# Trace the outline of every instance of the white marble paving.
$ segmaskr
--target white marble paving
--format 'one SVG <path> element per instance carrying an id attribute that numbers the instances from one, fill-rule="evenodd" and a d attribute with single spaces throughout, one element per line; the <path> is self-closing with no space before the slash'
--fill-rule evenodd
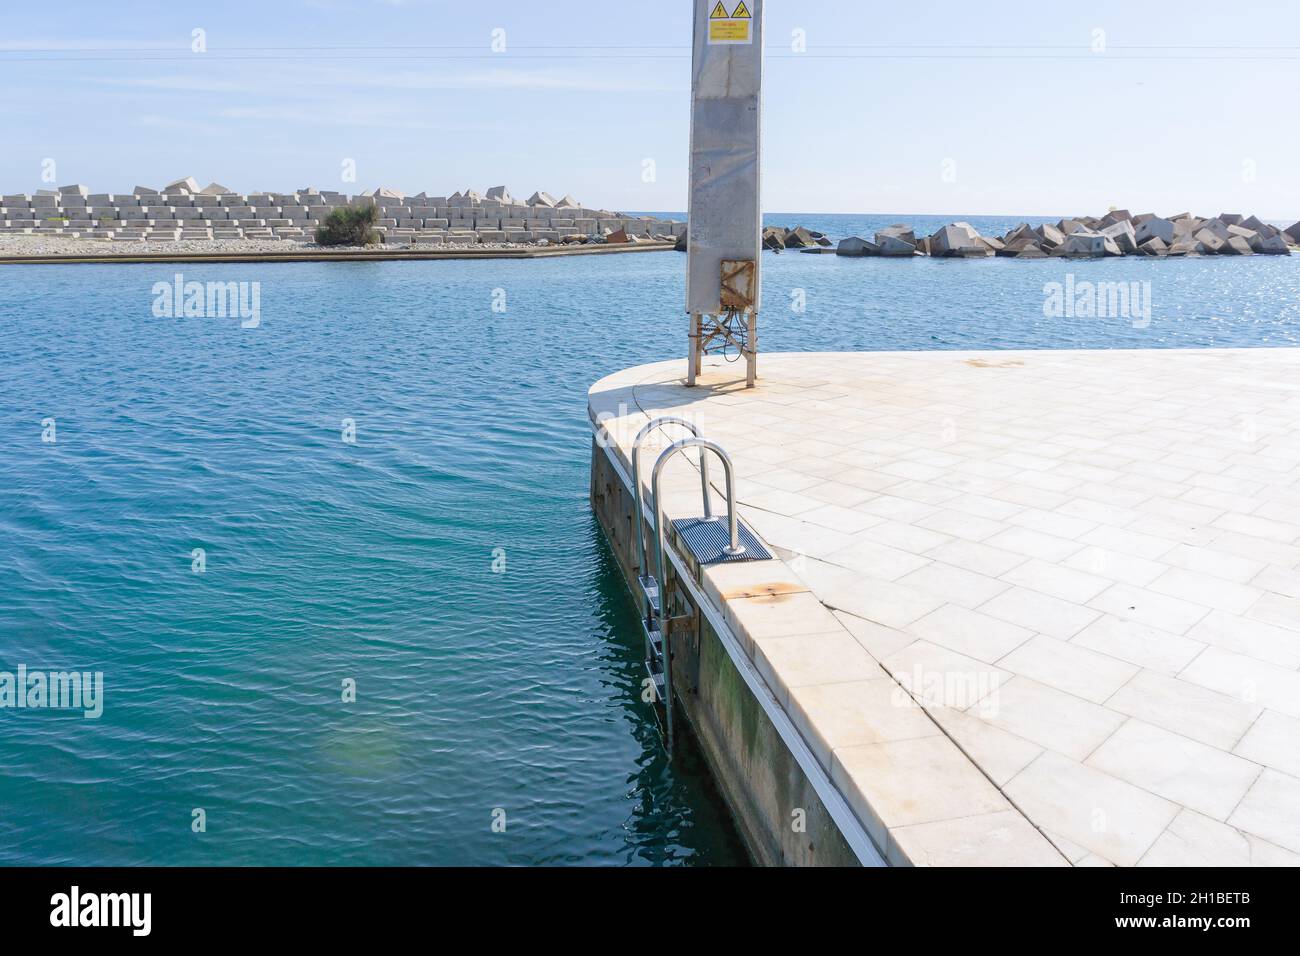
<path id="1" fill-rule="evenodd" d="M 627 442 L 649 415 L 684 414 L 727 447 L 737 462 L 742 517 L 781 560 L 739 566 L 710 591 L 818 756 L 891 862 L 921 864 L 1288 865 L 1300 862 L 1300 387 L 1300 349 L 1154 351 L 762 354 L 759 387 L 745 391 L 727 367 L 707 367 L 699 389 L 683 387 L 683 361 L 626 369 L 593 387 L 590 406 L 626 461 Z"/>

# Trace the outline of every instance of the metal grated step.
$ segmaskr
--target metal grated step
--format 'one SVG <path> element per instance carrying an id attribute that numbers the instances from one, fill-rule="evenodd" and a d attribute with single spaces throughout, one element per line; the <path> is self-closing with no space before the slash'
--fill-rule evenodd
<path id="1" fill-rule="evenodd" d="M 706 565 L 717 563 L 769 560 L 772 556 L 743 522 L 738 522 L 738 540 L 745 550 L 741 555 L 728 555 L 724 549 L 730 543 L 727 521 L 718 518 L 712 519 L 691 518 L 672 521 L 672 526 L 681 540 L 699 564 Z"/>
<path id="2" fill-rule="evenodd" d="M 642 626 L 654 660 L 661 660 L 663 655 L 663 637 L 657 620 L 649 625 L 643 619 Z"/>
<path id="3" fill-rule="evenodd" d="M 650 606 L 656 616 L 661 615 L 661 609 L 659 601 L 659 587 L 655 578 L 651 575 L 644 575 L 637 578 L 643 596 Z"/>

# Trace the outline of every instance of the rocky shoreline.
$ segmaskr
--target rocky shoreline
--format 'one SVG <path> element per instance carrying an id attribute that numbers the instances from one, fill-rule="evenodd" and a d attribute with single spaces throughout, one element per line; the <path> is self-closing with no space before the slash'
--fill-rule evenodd
<path id="1" fill-rule="evenodd" d="M 948 224 L 931 235 L 918 237 L 907 224 L 896 224 L 876 233 L 873 240 L 855 236 L 840 240 L 835 253 L 846 256 L 982 258 L 992 256 L 1033 259 L 1054 257 L 1087 258 L 1133 255 L 1159 257 L 1222 255 L 1287 255 L 1300 249 L 1300 222 L 1282 230 L 1255 217 L 1227 212 L 1207 219 L 1183 212 L 1166 218 L 1149 213 L 1135 216 L 1125 210 L 1112 210 L 1102 217 L 1079 217 L 1033 227 L 1023 222 L 1002 236 L 984 238 L 966 221 Z"/>

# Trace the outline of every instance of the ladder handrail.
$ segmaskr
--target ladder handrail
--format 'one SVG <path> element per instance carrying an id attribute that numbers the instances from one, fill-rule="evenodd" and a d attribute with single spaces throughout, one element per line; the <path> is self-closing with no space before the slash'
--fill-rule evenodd
<path id="1" fill-rule="evenodd" d="M 684 427 L 696 438 L 701 437 L 698 427 L 686 419 L 674 416 L 664 416 L 652 420 L 639 431 L 632 444 L 631 454 L 634 506 L 634 530 L 637 538 L 640 575 L 649 574 L 643 526 L 643 516 L 644 512 L 640 479 L 640 470 L 639 466 L 641 446 L 647 436 L 652 432 L 667 425 L 674 424 Z M 709 493 L 708 463 L 702 453 L 701 458 L 701 484 L 704 501 L 704 516 L 706 520 L 712 520 L 712 514 Z"/>
<path id="2" fill-rule="evenodd" d="M 689 448 L 699 447 L 702 467 L 706 467 L 707 452 L 713 451 L 723 463 L 727 495 L 730 542 L 723 550 L 728 555 L 741 555 L 746 550 L 739 542 L 733 464 L 724 449 L 714 442 L 700 437 L 693 437 L 675 442 L 661 453 L 654 466 L 651 479 L 651 489 L 655 512 L 654 531 L 656 542 L 656 571 L 659 593 L 663 669 L 667 748 L 671 756 L 673 744 L 673 719 L 671 633 L 664 555 L 665 546 L 663 512 L 660 490 L 660 480 L 664 467 L 673 456 Z M 707 508 L 707 485 L 705 493 Z"/>
<path id="3" fill-rule="evenodd" d="M 713 451 L 723 464 L 727 497 L 729 544 L 722 548 L 726 554 L 732 556 L 743 554 L 746 549 L 739 543 L 738 520 L 736 505 L 734 470 L 730 457 L 724 449 L 715 442 L 699 437 L 693 437 L 675 442 L 662 452 L 656 462 L 652 472 L 651 487 L 655 510 L 654 529 L 658 548 L 657 569 L 661 588 L 663 584 L 663 552 L 664 540 L 662 522 L 663 511 L 660 500 L 659 485 L 662 471 L 669 460 L 676 454 L 688 448 L 697 447 L 701 449 L 701 464 L 705 462 L 704 451 Z"/>

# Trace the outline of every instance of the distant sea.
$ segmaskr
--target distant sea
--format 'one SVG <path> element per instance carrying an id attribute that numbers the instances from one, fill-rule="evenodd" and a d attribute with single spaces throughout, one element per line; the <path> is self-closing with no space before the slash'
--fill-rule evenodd
<path id="1" fill-rule="evenodd" d="M 513 864 L 714 865 L 744 860 L 726 809 L 689 747 L 669 766 L 639 695 L 641 640 L 635 610 L 588 508 L 588 385 L 628 365 L 685 355 L 684 256 L 661 253 L 542 260 L 0 267 L 0 667 L 104 672 L 103 717 L 54 710 L 0 709 L 0 864 Z M 1250 347 L 1300 346 L 1300 258 L 1043 260 L 851 259 L 791 252 L 764 256 L 763 350 Z M 152 285 L 185 280 L 261 282 L 261 327 L 243 330 L 232 318 L 155 318 Z M 1151 283 L 1152 321 L 1046 318 L 1044 286 L 1070 277 Z M 776 215 L 769 222 L 815 228 L 838 238 L 902 221 L 926 231 L 959 217 Z M 983 233 L 1001 232 L 1019 219 L 970 218 Z M 42 442 L 48 418 L 57 422 L 57 442 Z M 343 700 L 344 681 L 355 681 L 356 701 Z M 207 832 L 192 829 L 201 808 Z"/>

